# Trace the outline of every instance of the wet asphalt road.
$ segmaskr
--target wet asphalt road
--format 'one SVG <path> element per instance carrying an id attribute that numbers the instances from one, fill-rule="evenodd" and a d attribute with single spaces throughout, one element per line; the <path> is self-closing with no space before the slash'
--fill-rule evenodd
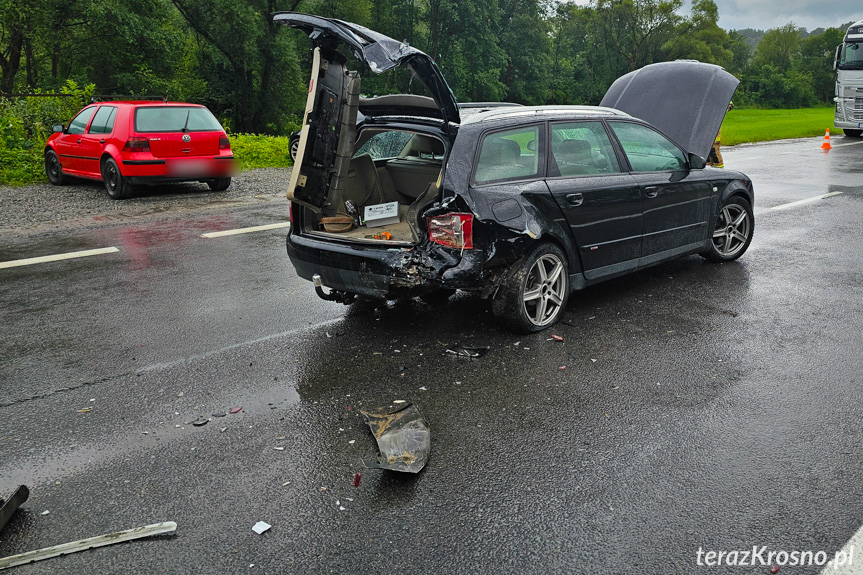
<path id="1" fill-rule="evenodd" d="M 484 302 L 462 293 L 439 307 L 415 301 L 353 309 L 317 299 L 309 283 L 296 279 L 284 253 L 284 229 L 208 239 L 202 233 L 284 221 L 281 202 L 238 204 L 229 209 L 161 214 L 159 219 L 2 237 L 0 261 L 110 246 L 119 252 L 75 260 L 0 270 L 0 498 L 25 482 L 32 496 L 0 535 L 0 556 L 161 521 L 177 521 L 177 534 L 89 551 L 17 568 L 16 573 L 537 573 L 769 573 L 769 567 L 697 567 L 697 550 L 822 550 L 832 555 L 863 525 L 863 377 L 863 237 L 863 141 L 838 138 L 826 155 L 818 138 L 725 150 L 726 165 L 750 174 L 756 189 L 756 233 L 748 253 L 736 263 L 714 265 L 692 256 L 584 290 L 572 297 L 563 323 L 546 333 L 516 337 L 497 329 Z M 432 428 L 432 456 L 418 477 L 363 469 L 359 458 L 374 456 L 375 444 L 357 411 L 397 399 L 415 401 Z M 444 354 L 451 344 L 491 346 L 486 357 L 469 361 Z M 778 211 L 773 207 L 831 192 L 842 194 Z M 820 567 L 787 567 L 781 573 L 819 573 Z M 250 529 L 260 519 L 273 525 L 263 536 Z M 201 415 L 212 419 L 203 427 L 189 424 Z M 363 473 L 358 489 L 351 484 L 354 472 Z"/>

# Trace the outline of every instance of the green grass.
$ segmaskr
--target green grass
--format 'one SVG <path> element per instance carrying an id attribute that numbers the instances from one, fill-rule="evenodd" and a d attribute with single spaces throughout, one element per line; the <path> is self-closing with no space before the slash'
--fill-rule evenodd
<path id="1" fill-rule="evenodd" d="M 721 142 L 723 146 L 762 141 L 819 136 L 823 136 L 829 127 L 833 135 L 841 132 L 833 128 L 834 114 L 834 107 L 786 110 L 735 109 L 727 113 L 721 128 Z"/>
<path id="2" fill-rule="evenodd" d="M 292 165 L 289 152 L 289 136 L 272 136 L 248 134 L 233 134 L 229 135 L 232 150 L 242 170 L 270 167 L 287 167 Z"/>

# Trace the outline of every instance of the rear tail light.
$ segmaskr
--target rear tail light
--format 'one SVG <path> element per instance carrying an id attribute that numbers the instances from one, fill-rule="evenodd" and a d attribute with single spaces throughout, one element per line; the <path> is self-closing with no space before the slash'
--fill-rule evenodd
<path id="1" fill-rule="evenodd" d="M 228 137 L 224 134 L 222 134 L 219 138 L 219 149 L 222 150 L 226 149 L 230 149 L 230 142 Z"/>
<path id="2" fill-rule="evenodd" d="M 122 151 L 133 152 L 150 152 L 149 139 L 142 137 L 130 137 L 127 141 Z"/>
<path id="3" fill-rule="evenodd" d="M 430 241 L 437 243 L 444 246 L 459 249 L 472 249 L 473 245 L 472 236 L 473 214 L 457 213 L 452 213 L 433 217 L 428 219 L 428 231 Z"/>

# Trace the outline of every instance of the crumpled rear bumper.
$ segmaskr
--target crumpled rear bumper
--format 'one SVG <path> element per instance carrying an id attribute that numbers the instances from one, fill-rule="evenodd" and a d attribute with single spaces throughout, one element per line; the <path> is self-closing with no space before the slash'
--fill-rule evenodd
<path id="1" fill-rule="evenodd" d="M 400 248 L 344 243 L 318 239 L 311 236 L 296 234 L 292 231 L 287 238 L 287 253 L 299 276 L 310 281 L 315 274 L 319 275 L 323 285 L 331 289 L 377 299 L 392 299 L 425 294 L 440 288 L 465 289 L 480 289 L 483 283 L 483 250 L 454 250 L 432 244 L 427 247 Z"/>

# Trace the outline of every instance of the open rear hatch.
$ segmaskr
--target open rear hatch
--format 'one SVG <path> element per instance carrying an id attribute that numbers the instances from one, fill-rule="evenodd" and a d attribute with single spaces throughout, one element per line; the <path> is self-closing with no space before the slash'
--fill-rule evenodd
<path id="1" fill-rule="evenodd" d="M 357 231 L 351 223 L 363 219 L 362 206 L 355 206 L 354 197 L 390 199 L 376 187 L 386 188 L 389 182 L 388 175 L 378 173 L 382 168 L 367 156 L 353 158 L 357 135 L 357 115 L 391 115 L 436 118 L 443 121 L 443 130 L 460 121 L 457 101 L 434 61 L 424 53 L 410 46 L 356 24 L 299 13 L 283 12 L 272 15 L 275 23 L 299 29 L 308 34 L 313 46 L 312 70 L 297 155 L 287 194 L 288 198 L 308 208 L 314 215 L 316 229 L 345 238 L 366 239 L 371 235 Z M 425 89 L 429 96 L 397 95 L 366 99 L 360 99 L 360 77 L 358 71 L 347 70 L 347 59 L 338 49 L 346 49 L 370 70 L 379 74 L 405 65 Z M 417 199 L 427 196 L 425 188 L 399 199 L 398 210 L 401 224 L 411 224 L 412 232 L 404 237 L 416 239 L 415 222 L 404 222 L 409 218 L 407 197 Z"/>

